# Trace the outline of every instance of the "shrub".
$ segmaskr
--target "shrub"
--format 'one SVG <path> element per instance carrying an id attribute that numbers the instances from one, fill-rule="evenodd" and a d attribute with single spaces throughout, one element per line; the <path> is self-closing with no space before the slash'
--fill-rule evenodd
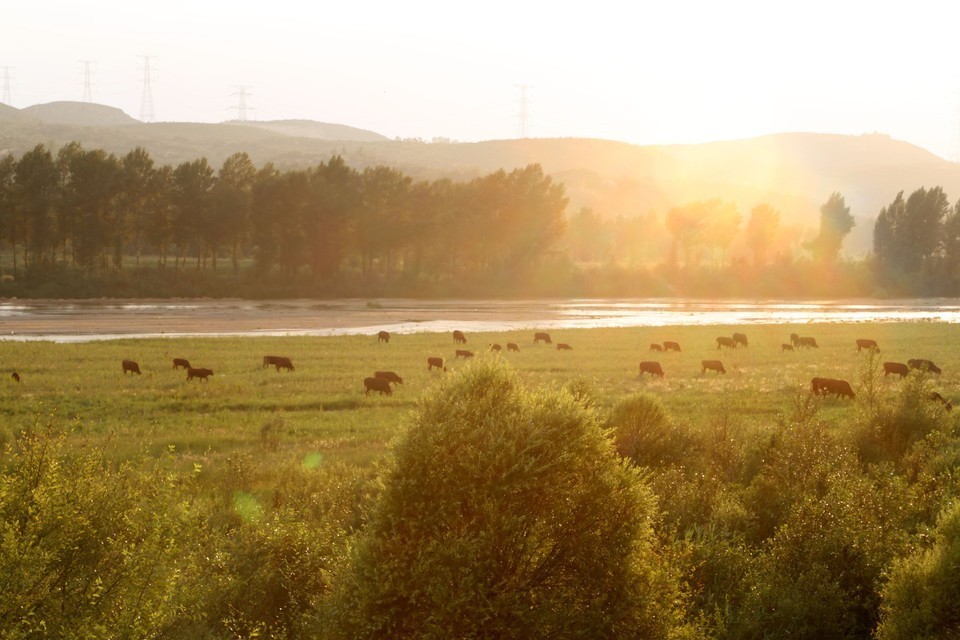
<path id="1" fill-rule="evenodd" d="M 623 400 L 613 407 L 607 422 L 611 429 L 616 447 L 620 454 L 638 465 L 654 467 L 675 463 L 680 463 L 689 458 L 695 441 L 687 433 L 676 426 L 670 418 L 660 399 L 650 393 L 639 393 Z"/>

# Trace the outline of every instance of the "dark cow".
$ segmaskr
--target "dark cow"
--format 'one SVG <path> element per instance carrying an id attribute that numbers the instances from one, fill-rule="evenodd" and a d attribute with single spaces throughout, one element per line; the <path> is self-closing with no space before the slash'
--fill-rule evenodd
<path id="1" fill-rule="evenodd" d="M 125 376 L 128 372 L 132 373 L 141 374 L 141 371 L 137 362 L 130 360 L 122 360 L 122 369 Z"/>
<path id="2" fill-rule="evenodd" d="M 496 352 L 500 352 L 502 349 L 501 345 L 497 343 L 494 343 L 490 345 L 490 350 Z"/>
<path id="3" fill-rule="evenodd" d="M 731 336 L 734 343 L 746 347 L 748 346 L 747 338 L 745 334 L 741 333 L 735 333 Z"/>
<path id="4" fill-rule="evenodd" d="M 783 343 L 781 346 L 781 350 L 782 352 L 787 351 L 794 351 L 794 346 L 791 344 Z"/>
<path id="5" fill-rule="evenodd" d="M 545 332 L 536 332 L 534 336 L 534 344 L 538 343 L 542 341 L 548 344 L 552 344 L 551 336 Z"/>
<path id="6" fill-rule="evenodd" d="M 393 383 L 399 384 L 403 384 L 403 380 L 399 375 L 392 371 L 377 371 L 374 373 L 374 377 L 381 378 Z"/>
<path id="7" fill-rule="evenodd" d="M 189 369 L 191 365 L 187 359 L 179 358 L 173 358 L 173 369 L 183 368 L 184 369 Z"/>
<path id="8" fill-rule="evenodd" d="M 876 341 L 871 339 L 856 339 L 857 349 L 858 353 L 859 352 L 865 349 L 869 349 L 879 351 L 878 345 Z"/>
<path id="9" fill-rule="evenodd" d="M 506 346 L 508 351 L 519 352 L 519 348 L 517 344 L 516 343 L 508 342 Z"/>
<path id="10" fill-rule="evenodd" d="M 941 375 L 941 369 L 931 361 L 926 359 L 910 359 L 907 363 L 911 369 L 925 370 L 938 375 Z"/>
<path id="11" fill-rule="evenodd" d="M 277 373 L 282 368 L 292 372 L 295 370 L 291 360 L 289 357 L 268 355 L 263 357 L 263 367 L 275 366 Z"/>
<path id="12" fill-rule="evenodd" d="M 378 339 L 378 343 L 380 342 L 389 343 L 390 339 L 390 335 L 388 331 L 380 330 L 377 335 Z"/>
<path id="13" fill-rule="evenodd" d="M 568 344 L 564 343 L 558 343 L 557 346 L 557 350 L 572 350 L 572 346 Z"/>
<path id="14" fill-rule="evenodd" d="M 723 347 L 736 348 L 736 344 L 732 338 L 726 337 L 721 336 L 716 338 L 717 349 L 719 350 Z"/>
<path id="15" fill-rule="evenodd" d="M 19 373 L 15 371 L 14 371 L 11 376 L 12 379 L 17 382 L 21 382 L 21 377 Z"/>
<path id="16" fill-rule="evenodd" d="M 790 336 L 791 341 L 792 345 L 796 347 L 797 346 L 799 345 L 800 336 L 799 335 L 795 333 L 791 333 Z"/>
<path id="17" fill-rule="evenodd" d="M 901 379 L 907 376 L 909 372 L 909 367 L 905 364 L 897 362 L 883 362 L 884 375 L 885 377 L 891 374 L 896 374 L 900 375 Z"/>
<path id="18" fill-rule="evenodd" d="M 460 330 L 453 330 L 453 339 L 456 344 L 465 344 L 467 341 L 464 333 Z"/>
<path id="19" fill-rule="evenodd" d="M 661 344 L 657 343 L 651 343 L 649 347 L 649 351 L 653 351 L 662 352 L 663 348 Z"/>
<path id="20" fill-rule="evenodd" d="M 644 373 L 648 373 L 662 377 L 664 376 L 664 372 L 659 362 L 653 361 L 641 361 L 639 364 L 639 374 L 641 377 Z"/>
<path id="21" fill-rule="evenodd" d="M 727 373 L 721 361 L 717 360 L 703 360 L 701 363 L 702 368 L 701 373 L 704 374 L 708 370 L 712 370 L 723 374 Z"/>
<path id="22" fill-rule="evenodd" d="M 665 341 L 663 344 L 664 351 L 672 351 L 681 352 L 681 349 L 679 343 L 670 341 Z"/>
<path id="23" fill-rule="evenodd" d="M 802 337 L 802 336 L 798 338 L 797 347 L 815 348 L 819 348 L 815 338 L 811 337 Z"/>
<path id="24" fill-rule="evenodd" d="M 379 391 L 382 396 L 385 393 L 391 396 L 393 392 L 391 387 L 389 381 L 383 378 L 373 377 L 368 377 L 364 379 L 365 395 L 369 395 L 370 390 Z"/>
<path id="25" fill-rule="evenodd" d="M 198 378 L 206 382 L 208 377 L 214 374 L 212 370 L 208 368 L 199 368 L 187 367 L 187 379 L 188 381 L 194 378 Z"/>
<path id="26" fill-rule="evenodd" d="M 848 381 L 835 379 L 821 378 L 812 378 L 811 385 L 812 392 L 816 395 L 826 396 L 833 394 L 839 397 L 848 397 L 851 399 L 855 398 L 855 394 L 852 389 Z"/>
<path id="27" fill-rule="evenodd" d="M 459 357 L 468 358 L 472 358 L 474 355 L 472 351 L 467 350 L 463 350 L 457 349 L 454 357 L 461 358 Z"/>
<path id="28" fill-rule="evenodd" d="M 940 393 L 936 392 L 931 392 L 928 397 L 931 401 L 935 401 L 939 403 L 944 407 L 946 411 L 952 411 L 952 403 L 945 399 Z"/>
<path id="29" fill-rule="evenodd" d="M 428 370 L 431 370 L 436 367 L 437 368 L 445 371 L 446 369 L 444 359 L 441 357 L 427 357 L 428 366 Z"/>

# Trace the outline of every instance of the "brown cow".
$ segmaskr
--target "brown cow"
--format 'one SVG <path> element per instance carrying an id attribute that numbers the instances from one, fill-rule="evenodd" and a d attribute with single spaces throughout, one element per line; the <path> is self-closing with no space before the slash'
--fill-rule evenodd
<path id="1" fill-rule="evenodd" d="M 819 348 L 815 338 L 811 337 L 802 337 L 802 336 L 798 338 L 797 347 Z"/>
<path id="2" fill-rule="evenodd" d="M 665 341 L 663 344 L 664 351 L 672 351 L 681 352 L 681 349 L 679 343 L 670 341 Z"/>
<path id="3" fill-rule="evenodd" d="M 910 359 L 907 364 L 913 369 L 925 370 L 940 375 L 941 373 L 941 369 L 931 361 L 926 359 Z"/>
<path id="4" fill-rule="evenodd" d="M 832 394 L 838 397 L 848 397 L 851 399 L 855 399 L 855 394 L 848 381 L 844 380 L 823 378 L 813 378 L 811 382 L 811 389 L 814 394 L 826 396 Z"/>
<path id="5" fill-rule="evenodd" d="M 382 330 L 377 333 L 378 339 L 378 343 L 380 342 L 389 343 L 390 339 L 390 333 L 384 330 Z"/>
<path id="6" fill-rule="evenodd" d="M 711 370 L 716 371 L 725 375 L 726 371 L 721 361 L 717 360 L 703 360 L 701 363 L 702 368 L 701 373 L 704 374 L 707 370 Z"/>
<path id="7" fill-rule="evenodd" d="M 909 368 L 906 364 L 895 362 L 883 362 L 884 375 L 885 377 L 891 374 L 896 374 L 900 375 L 901 379 L 907 376 L 909 372 Z"/>
<path id="8" fill-rule="evenodd" d="M 558 343 L 557 346 L 557 350 L 572 350 L 572 346 L 568 344 L 564 343 Z"/>
<path id="9" fill-rule="evenodd" d="M 517 344 L 516 343 L 508 342 L 506 346 L 508 351 L 519 352 L 519 348 Z"/>
<path id="10" fill-rule="evenodd" d="M 377 371 L 374 373 L 374 377 L 381 378 L 393 383 L 399 384 L 403 384 L 403 380 L 399 375 L 394 372 L 390 371 Z"/>
<path id="11" fill-rule="evenodd" d="M 748 345 L 747 338 L 745 334 L 741 333 L 735 333 L 732 335 L 732 339 L 735 344 L 739 344 L 745 347 L 749 346 Z"/>
<path id="12" fill-rule="evenodd" d="M 373 377 L 368 377 L 364 379 L 365 395 L 369 395 L 370 390 L 379 391 L 382 396 L 385 393 L 391 396 L 393 392 L 391 387 L 389 381 L 383 378 Z"/>
<path id="13" fill-rule="evenodd" d="M 639 374 L 641 377 L 644 372 L 662 377 L 664 376 L 664 372 L 659 362 L 653 361 L 641 361 L 639 364 Z"/>
<path id="14" fill-rule="evenodd" d="M 289 357 L 268 355 L 263 357 L 263 367 L 275 366 L 277 373 L 282 368 L 283 368 L 289 371 L 294 371 L 294 367 L 290 358 Z"/>
<path id="15" fill-rule="evenodd" d="M 14 371 L 11 376 L 13 380 L 17 382 L 21 382 L 21 377 L 19 373 L 15 371 Z"/>
<path id="16" fill-rule="evenodd" d="M 545 332 L 536 332 L 534 336 L 534 344 L 539 343 L 541 340 L 547 344 L 552 344 L 551 336 Z"/>
<path id="17" fill-rule="evenodd" d="M 494 343 L 490 345 L 490 350 L 496 352 L 500 352 L 502 349 L 501 345 L 497 343 Z"/>
<path id="18" fill-rule="evenodd" d="M 796 347 L 797 346 L 799 345 L 800 336 L 799 335 L 795 333 L 791 333 L 789 337 L 790 337 L 792 345 Z"/>
<path id="19" fill-rule="evenodd" d="M 187 367 L 187 379 L 188 381 L 194 378 L 198 378 L 206 382 L 208 377 L 214 374 L 213 370 L 206 368 L 199 368 Z"/>
<path id="20" fill-rule="evenodd" d="M 184 369 L 190 369 L 190 364 L 187 359 L 179 358 L 173 358 L 173 369 L 183 368 Z"/>
<path id="21" fill-rule="evenodd" d="M 130 360 L 122 360 L 122 369 L 125 376 L 128 372 L 133 373 L 140 375 L 141 371 L 137 362 Z"/>
<path id="22" fill-rule="evenodd" d="M 787 351 L 794 351 L 794 346 L 791 344 L 783 343 L 781 346 L 781 350 L 782 352 Z"/>
<path id="23" fill-rule="evenodd" d="M 870 349 L 878 351 L 880 350 L 876 341 L 871 339 L 856 339 L 857 349 L 858 353 L 864 349 Z"/>
<path id="24" fill-rule="evenodd" d="M 736 348 L 736 344 L 732 338 L 726 337 L 721 336 L 716 338 L 717 349 L 719 350 L 723 347 Z"/>
<path id="25" fill-rule="evenodd" d="M 456 344 L 466 344 L 467 340 L 464 333 L 460 330 L 453 330 L 453 339 Z"/>
<path id="26" fill-rule="evenodd" d="M 475 354 L 471 351 L 467 350 L 463 350 L 457 349 L 454 357 L 472 358 Z"/>
<path id="27" fill-rule="evenodd" d="M 929 399 L 940 403 L 944 407 L 946 411 L 952 411 L 952 403 L 945 399 L 940 393 L 936 392 L 931 392 L 929 395 Z"/>
<path id="28" fill-rule="evenodd" d="M 436 367 L 437 368 L 446 371 L 445 362 L 442 357 L 427 357 L 428 366 L 428 370 L 431 370 Z"/>
<path id="29" fill-rule="evenodd" d="M 649 351 L 654 351 L 661 352 L 663 351 L 663 347 L 658 343 L 651 343 L 649 347 Z"/>

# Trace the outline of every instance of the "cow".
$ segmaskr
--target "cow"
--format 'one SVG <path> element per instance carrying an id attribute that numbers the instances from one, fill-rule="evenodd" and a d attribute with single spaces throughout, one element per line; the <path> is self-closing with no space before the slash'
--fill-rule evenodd
<path id="1" fill-rule="evenodd" d="M 552 344 L 551 336 L 545 332 L 536 332 L 534 336 L 534 344 L 538 343 L 542 341 L 548 344 Z"/>
<path id="2" fill-rule="evenodd" d="M 275 366 L 277 372 L 279 372 L 281 368 L 283 368 L 289 371 L 294 371 L 294 367 L 290 358 L 289 357 L 268 355 L 263 357 L 263 367 Z"/>
<path id="3" fill-rule="evenodd" d="M 141 371 L 137 362 L 130 360 L 122 360 L 122 370 L 125 376 L 128 372 L 132 373 L 141 374 Z"/>
<path id="4" fill-rule="evenodd" d="M 508 351 L 519 352 L 519 348 L 517 344 L 516 343 L 508 342 L 506 346 Z"/>
<path id="5" fill-rule="evenodd" d="M 848 397 L 851 399 L 855 399 L 855 394 L 848 381 L 835 379 L 821 378 L 813 378 L 811 382 L 811 387 L 813 394 L 825 396 L 833 394 L 839 397 Z"/>
<path id="6" fill-rule="evenodd" d="M 572 346 L 568 344 L 564 343 L 558 343 L 557 346 L 557 350 L 572 350 Z"/>
<path id="7" fill-rule="evenodd" d="M 723 347 L 736 348 L 736 344 L 732 338 L 726 337 L 721 336 L 716 338 L 717 349 L 719 350 Z"/>
<path id="8" fill-rule="evenodd" d="M 432 370 L 435 367 L 444 371 L 446 371 L 445 362 L 442 357 L 427 357 L 428 366 L 428 370 Z"/>
<path id="9" fill-rule="evenodd" d="M 800 336 L 796 333 L 791 333 L 789 337 L 793 346 L 799 346 L 799 344 Z"/>
<path id="10" fill-rule="evenodd" d="M 897 362 L 883 362 L 884 376 L 885 377 L 891 374 L 899 374 L 901 379 L 907 376 L 909 372 L 909 367 L 905 364 Z"/>
<path id="11" fill-rule="evenodd" d="M 653 361 L 641 361 L 639 364 L 639 375 L 642 376 L 644 372 L 662 377 L 665 375 L 659 362 Z"/>
<path id="12" fill-rule="evenodd" d="M 373 377 L 368 377 L 364 379 L 365 395 L 369 395 L 370 390 L 379 391 L 382 396 L 385 393 L 391 396 L 393 392 L 391 387 L 389 381 L 383 378 Z"/>
<path id="13" fill-rule="evenodd" d="M 703 360 L 701 363 L 702 368 L 701 373 L 704 374 L 708 370 L 712 370 L 723 374 L 727 373 L 721 361 L 717 360 Z"/>
<path id="14" fill-rule="evenodd" d="M 467 340 L 464 333 L 460 330 L 453 330 L 453 339 L 456 344 L 466 344 Z"/>
<path id="15" fill-rule="evenodd" d="M 879 352 L 879 348 L 877 342 L 871 339 L 857 339 L 856 342 L 858 353 L 864 349 L 869 349 L 874 350 Z"/>
<path id="16" fill-rule="evenodd" d="M 783 343 L 781 346 L 781 352 L 788 351 L 794 351 L 794 346 L 791 344 Z"/>
<path id="17" fill-rule="evenodd" d="M 15 371 L 14 371 L 11 376 L 11 377 L 14 381 L 18 383 L 21 382 L 21 377 L 19 373 Z"/>
<path id="18" fill-rule="evenodd" d="M 183 368 L 184 369 L 190 369 L 190 364 L 187 359 L 179 358 L 173 358 L 173 369 Z"/>
<path id="19" fill-rule="evenodd" d="M 382 342 L 389 343 L 390 339 L 390 333 L 384 330 L 380 330 L 377 335 L 378 339 L 378 343 Z"/>
<path id="20" fill-rule="evenodd" d="M 500 352 L 502 349 L 501 345 L 497 343 L 494 343 L 490 345 L 490 350 L 494 352 Z"/>
<path id="21" fill-rule="evenodd" d="M 663 344 L 663 351 L 672 351 L 681 352 L 681 349 L 679 343 L 670 341 L 665 341 Z"/>
<path id="22" fill-rule="evenodd" d="M 819 348 L 815 338 L 811 337 L 802 337 L 802 336 L 798 338 L 797 347 Z"/>
<path id="23" fill-rule="evenodd" d="M 467 358 L 471 358 L 474 356 L 473 351 L 457 349 L 454 357 L 461 358 L 459 357 Z"/>
<path id="24" fill-rule="evenodd" d="M 735 333 L 732 335 L 732 339 L 735 344 L 740 345 L 747 347 L 748 345 L 747 338 L 745 334 L 741 333 Z"/>
<path id="25" fill-rule="evenodd" d="M 941 375 L 941 369 L 931 361 L 926 359 L 910 359 L 907 363 L 911 369 L 925 370 L 938 375 Z"/>
<path id="26" fill-rule="evenodd" d="M 198 378 L 206 382 L 208 377 L 214 374 L 212 370 L 208 368 L 199 368 L 187 367 L 187 379 L 188 381 L 194 378 Z"/>
<path id="27" fill-rule="evenodd" d="M 392 371 L 377 371 L 374 373 L 374 377 L 381 378 L 393 383 L 398 384 L 403 384 L 403 380 L 399 375 Z"/>
<path id="28" fill-rule="evenodd" d="M 663 351 L 663 347 L 658 343 L 651 343 L 649 347 L 649 351 L 654 351 L 661 352 Z"/>
<path id="29" fill-rule="evenodd" d="M 940 403 L 944 407 L 946 411 L 952 411 L 952 403 L 945 399 L 940 393 L 936 392 L 931 392 L 928 397 L 931 401 L 935 401 Z"/>

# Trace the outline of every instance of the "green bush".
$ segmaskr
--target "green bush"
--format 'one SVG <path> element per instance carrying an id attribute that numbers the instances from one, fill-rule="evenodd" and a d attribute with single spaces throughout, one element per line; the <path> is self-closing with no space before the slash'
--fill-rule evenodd
<path id="1" fill-rule="evenodd" d="M 660 398 L 648 393 L 638 393 L 621 401 L 612 408 L 608 421 L 617 449 L 622 456 L 629 459 L 638 465 L 652 467 L 674 464 L 690 459 L 695 440 L 671 420 Z"/>
<path id="2" fill-rule="evenodd" d="M 652 525 L 655 512 L 654 497 L 632 469 L 616 455 L 594 412 L 565 391 L 526 392 L 506 365 L 492 360 L 471 364 L 425 397 L 409 430 L 396 445 L 393 467 L 386 473 L 382 495 L 329 604 L 325 632 L 334 637 L 355 638 L 670 638 L 682 632 L 678 585 L 669 565 L 658 556 Z"/>

